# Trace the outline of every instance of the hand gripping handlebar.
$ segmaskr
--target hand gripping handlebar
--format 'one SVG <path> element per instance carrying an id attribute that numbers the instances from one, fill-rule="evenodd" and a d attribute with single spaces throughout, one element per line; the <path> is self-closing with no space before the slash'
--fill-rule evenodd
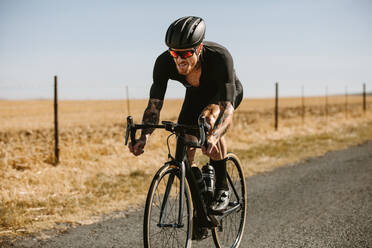
<path id="1" fill-rule="evenodd" d="M 199 130 L 200 134 L 200 143 L 193 145 L 195 147 L 199 147 L 203 146 L 206 148 L 208 147 L 207 134 L 208 130 L 210 130 L 210 125 L 206 122 L 205 117 L 201 117 L 200 120 L 199 126 L 193 126 L 180 124 L 168 121 L 162 121 L 163 125 L 145 124 L 134 124 L 132 116 L 127 116 L 127 122 L 125 138 L 125 145 L 127 145 L 129 138 L 133 146 L 136 142 L 135 136 L 137 129 L 157 128 L 161 129 L 165 129 L 170 132 L 175 134 L 178 136 L 183 136 L 187 130 Z"/>

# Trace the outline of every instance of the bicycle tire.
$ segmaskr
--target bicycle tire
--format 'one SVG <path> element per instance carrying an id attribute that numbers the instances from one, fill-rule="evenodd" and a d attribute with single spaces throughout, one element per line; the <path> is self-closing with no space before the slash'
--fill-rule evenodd
<path id="1" fill-rule="evenodd" d="M 165 165 L 157 171 L 153 179 L 147 195 L 144 217 L 143 236 L 144 234 L 144 247 L 148 248 L 152 247 L 153 248 L 160 247 L 164 248 L 169 247 L 182 247 L 191 248 L 192 227 L 192 203 L 190 191 L 186 179 L 185 182 L 184 203 L 183 228 L 177 227 L 159 227 L 158 225 L 160 221 L 160 214 L 168 182 L 173 177 L 174 179 L 171 183 L 170 193 L 167 201 L 164 219 L 165 224 L 175 224 L 178 222 L 178 218 L 180 181 L 180 168 L 170 165 Z"/>
<path id="2" fill-rule="evenodd" d="M 234 248 L 239 247 L 244 231 L 246 219 L 247 206 L 246 189 L 245 178 L 240 164 L 241 164 L 237 156 L 231 153 L 227 153 L 227 160 L 226 169 L 228 173 L 228 180 L 229 188 L 231 193 L 231 197 L 229 206 L 240 205 L 240 207 L 235 211 L 219 220 L 219 225 L 212 229 L 212 234 L 215 245 L 220 248 L 224 247 L 229 247 Z M 231 187 L 234 186 L 235 190 Z"/>

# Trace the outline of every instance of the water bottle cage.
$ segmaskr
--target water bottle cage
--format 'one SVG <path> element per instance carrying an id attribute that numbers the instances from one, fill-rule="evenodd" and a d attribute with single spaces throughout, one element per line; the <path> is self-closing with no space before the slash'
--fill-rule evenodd
<path id="1" fill-rule="evenodd" d="M 197 184 L 201 194 L 208 206 L 212 201 L 214 193 L 214 168 L 208 164 L 204 166 L 203 167 L 201 171 L 198 167 L 192 167 L 191 169 L 194 175 Z"/>
<path id="2" fill-rule="evenodd" d="M 207 164 L 202 167 L 202 173 L 203 179 L 205 182 L 206 187 L 206 191 L 204 195 L 204 197 L 207 203 L 209 203 L 212 201 L 214 193 L 214 184 L 215 174 L 214 169 L 211 165 Z"/>

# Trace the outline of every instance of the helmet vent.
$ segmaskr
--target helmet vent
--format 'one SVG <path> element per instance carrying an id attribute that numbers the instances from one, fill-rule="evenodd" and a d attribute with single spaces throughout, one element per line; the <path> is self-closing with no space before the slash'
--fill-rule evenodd
<path id="1" fill-rule="evenodd" d="M 181 30 L 181 36 L 180 34 L 179 41 L 177 41 L 181 44 L 186 43 L 183 41 L 189 41 L 190 35 L 190 22 L 192 21 L 192 17 L 188 17 L 183 24 Z"/>

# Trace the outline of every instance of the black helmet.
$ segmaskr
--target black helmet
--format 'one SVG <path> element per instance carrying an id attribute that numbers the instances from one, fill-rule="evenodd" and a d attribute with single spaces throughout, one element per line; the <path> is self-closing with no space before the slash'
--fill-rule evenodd
<path id="1" fill-rule="evenodd" d="M 203 41 L 205 34 L 205 30 L 206 28 L 204 20 L 199 17 L 190 16 L 184 17 L 178 19 L 171 24 L 168 29 L 166 33 L 165 40 L 166 45 L 171 48 L 181 49 L 194 47 L 198 45 Z"/>

